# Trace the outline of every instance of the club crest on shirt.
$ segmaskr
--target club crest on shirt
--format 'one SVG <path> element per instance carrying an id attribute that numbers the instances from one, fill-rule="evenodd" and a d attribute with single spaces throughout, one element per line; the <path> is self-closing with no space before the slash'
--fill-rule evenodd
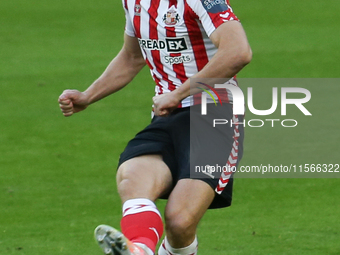
<path id="1" fill-rule="evenodd" d="M 168 26 L 175 26 L 180 20 L 180 15 L 179 15 L 177 10 L 175 6 L 171 6 L 163 16 L 163 22 Z"/>
<path id="2" fill-rule="evenodd" d="M 137 4 L 136 4 L 134 8 L 134 15 L 136 16 L 140 16 L 141 10 L 141 5 Z"/>

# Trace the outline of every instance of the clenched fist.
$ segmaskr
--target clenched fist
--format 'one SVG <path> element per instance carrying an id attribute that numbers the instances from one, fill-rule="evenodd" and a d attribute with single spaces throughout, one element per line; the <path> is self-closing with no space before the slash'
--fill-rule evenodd
<path id="1" fill-rule="evenodd" d="M 59 104 L 59 106 L 64 116 L 67 117 L 73 115 L 73 114 L 83 110 L 86 109 L 89 104 L 87 95 L 83 92 L 81 92 L 77 90 L 65 90 L 60 96 L 58 100 Z"/>
<path id="2" fill-rule="evenodd" d="M 154 114 L 157 116 L 165 116 L 169 115 L 172 111 L 176 109 L 180 103 L 181 100 L 180 99 L 174 92 L 167 93 L 153 97 L 154 109 Z"/>

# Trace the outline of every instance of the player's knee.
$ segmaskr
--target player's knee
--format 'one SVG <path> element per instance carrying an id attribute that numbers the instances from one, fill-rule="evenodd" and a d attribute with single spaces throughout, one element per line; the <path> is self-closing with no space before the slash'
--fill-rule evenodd
<path id="1" fill-rule="evenodd" d="M 134 197 L 134 193 L 136 189 L 134 188 L 136 185 L 136 173 L 135 175 L 136 168 L 130 164 L 126 162 L 125 161 L 118 169 L 116 178 L 118 191 L 121 197 L 122 198 L 126 198 L 124 197 L 130 198 Z"/>
<path id="2" fill-rule="evenodd" d="M 193 216 L 185 212 L 185 210 L 180 210 L 182 211 L 177 211 L 169 212 L 165 214 L 166 229 L 169 234 L 171 234 L 171 236 L 175 236 L 180 239 L 186 239 L 191 237 L 195 235 L 196 232 L 197 222 Z"/>
<path id="3" fill-rule="evenodd" d="M 155 201 L 166 187 L 167 186 L 163 187 L 162 182 L 158 180 L 159 178 L 150 171 L 150 166 L 147 161 L 138 159 L 127 161 L 120 165 L 118 169 L 117 176 L 117 186 L 119 194 L 123 202 L 130 199 L 139 198 L 146 198 Z"/>
<path id="4" fill-rule="evenodd" d="M 128 174 L 127 173 L 129 168 L 127 164 L 126 166 L 126 163 L 124 163 L 120 165 L 117 171 L 116 177 L 117 185 L 119 185 L 124 179 L 128 177 Z"/>

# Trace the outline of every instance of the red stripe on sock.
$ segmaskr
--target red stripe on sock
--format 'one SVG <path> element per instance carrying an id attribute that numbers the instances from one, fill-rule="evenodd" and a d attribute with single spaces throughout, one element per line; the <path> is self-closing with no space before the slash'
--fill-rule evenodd
<path id="1" fill-rule="evenodd" d="M 161 217 L 157 213 L 149 211 L 128 215 L 123 217 L 121 221 L 121 228 L 123 233 L 128 239 L 134 243 L 140 243 L 144 244 L 150 248 L 154 253 L 157 244 L 163 233 L 163 223 Z"/>

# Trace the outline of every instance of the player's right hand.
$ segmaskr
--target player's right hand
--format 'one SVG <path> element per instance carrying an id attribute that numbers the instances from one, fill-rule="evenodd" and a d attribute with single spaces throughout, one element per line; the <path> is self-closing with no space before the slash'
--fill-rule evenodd
<path id="1" fill-rule="evenodd" d="M 87 95 L 83 92 L 81 92 L 77 90 L 66 90 L 59 96 L 58 103 L 59 101 L 59 106 L 62 112 L 65 117 L 68 117 L 76 113 L 85 109 L 86 109 L 89 104 Z"/>

